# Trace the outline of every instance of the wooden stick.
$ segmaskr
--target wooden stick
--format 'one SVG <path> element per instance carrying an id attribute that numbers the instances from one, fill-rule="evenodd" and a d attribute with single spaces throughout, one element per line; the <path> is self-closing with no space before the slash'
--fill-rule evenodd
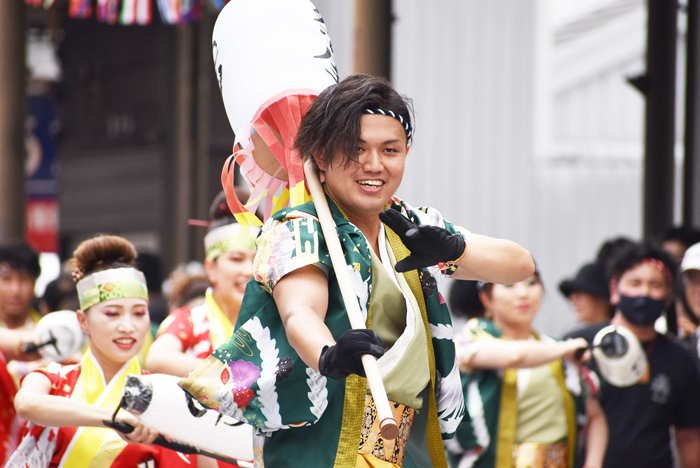
<path id="1" fill-rule="evenodd" d="M 351 326 L 355 329 L 361 329 L 366 328 L 346 262 L 331 213 L 313 161 L 309 158 L 304 164 L 305 178 L 313 199 L 324 236 Z M 395 439 L 398 435 L 398 425 L 393 415 L 383 383 L 376 358 L 371 355 L 367 354 L 362 356 L 362 362 L 370 391 L 373 397 L 380 423 L 381 436 L 386 439 Z"/>

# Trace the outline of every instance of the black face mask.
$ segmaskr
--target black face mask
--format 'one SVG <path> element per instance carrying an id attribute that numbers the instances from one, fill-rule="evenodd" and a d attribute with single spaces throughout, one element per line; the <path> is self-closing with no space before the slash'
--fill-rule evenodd
<path id="1" fill-rule="evenodd" d="M 618 308 L 626 319 L 634 325 L 643 326 L 652 325 L 661 315 L 665 307 L 665 299 L 653 299 L 648 296 L 644 296 L 632 297 L 620 294 L 620 299 L 618 304 Z"/>

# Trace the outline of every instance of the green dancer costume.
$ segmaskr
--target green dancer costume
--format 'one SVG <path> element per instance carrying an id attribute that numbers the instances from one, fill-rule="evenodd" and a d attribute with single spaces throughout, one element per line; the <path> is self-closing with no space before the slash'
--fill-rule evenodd
<path id="1" fill-rule="evenodd" d="M 502 371 L 490 369 L 478 369 L 463 374 L 462 381 L 467 410 L 464 420 L 460 423 L 455 436 L 447 445 L 452 466 L 470 466 L 484 468 L 512 468 L 512 447 L 515 441 L 516 427 L 518 420 L 517 369 L 507 369 Z M 585 374 L 581 374 L 576 366 L 564 360 L 556 360 L 548 364 L 563 396 L 569 437 L 567 441 L 569 457 L 568 466 L 573 466 L 573 458 L 576 451 L 576 435 L 586 421 L 585 400 L 598 389 L 597 377 L 584 370 Z M 475 341 L 502 338 L 502 332 L 492 321 L 485 319 L 470 319 L 463 330 L 467 341 Z M 553 339 L 533 332 L 533 338 L 544 341 L 553 341 Z"/>
<path id="2" fill-rule="evenodd" d="M 271 467 L 355 467 L 362 437 L 367 387 L 366 379 L 353 374 L 344 380 L 329 379 L 304 364 L 290 344 L 271 293 L 277 282 L 286 274 L 308 265 L 317 265 L 329 274 L 329 302 L 325 322 L 336 341 L 350 326 L 313 203 L 279 211 L 269 219 L 258 239 L 254 281 L 249 282 L 234 334 L 199 366 L 181 381 L 182 388 L 204 405 L 253 425 L 258 433 L 256 452 L 256 467 L 265 463 Z M 408 440 L 403 466 L 446 466 L 442 438 L 452 438 L 464 414 L 463 394 L 452 340 L 453 334 L 449 313 L 435 282 L 456 270 L 423 269 L 395 275 L 404 297 L 386 292 L 397 287 L 370 248 L 363 234 L 349 222 L 331 199 L 327 197 L 362 311 L 369 327 L 376 331 L 387 344 L 386 352 L 379 362 L 389 400 L 417 409 L 409 435 L 403 432 L 399 437 Z M 440 226 L 453 233 L 467 234 L 443 219 L 435 209 L 414 209 L 394 196 L 387 207 L 398 211 L 416 224 Z M 391 267 L 410 253 L 395 234 L 385 226 L 386 235 L 379 238 L 385 242 Z"/>

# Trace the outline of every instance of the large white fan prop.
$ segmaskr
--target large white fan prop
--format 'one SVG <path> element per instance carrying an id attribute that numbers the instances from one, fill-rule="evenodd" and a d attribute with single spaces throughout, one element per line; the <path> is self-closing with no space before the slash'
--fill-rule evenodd
<path id="1" fill-rule="evenodd" d="M 645 352 L 636 336 L 626 327 L 610 325 L 602 329 L 596 334 L 592 346 L 592 354 L 604 379 L 611 384 L 618 387 L 629 387 L 640 381 L 647 371 L 648 363 Z"/>
<path id="2" fill-rule="evenodd" d="M 122 407 L 134 415 L 145 425 L 172 439 L 188 444 L 210 453 L 235 459 L 240 466 L 253 466 L 253 430 L 251 426 L 214 411 L 194 407 L 193 403 L 177 384 L 179 377 L 161 374 L 139 375 L 129 374 L 126 379 L 122 394 Z"/>
<path id="3" fill-rule="evenodd" d="M 220 12 L 213 31 L 212 43 L 215 67 L 226 111 L 237 141 L 245 147 L 250 137 L 250 130 L 243 130 L 251 125 L 255 115 L 266 101 L 284 92 L 296 89 L 309 89 L 318 92 L 337 82 L 338 76 L 332 53 L 332 46 L 320 13 L 309 0 L 232 0 Z"/>
<path id="4" fill-rule="evenodd" d="M 304 186 L 304 175 L 299 155 L 293 148 L 298 126 L 307 109 L 319 93 L 338 82 L 338 74 L 327 29 L 319 12 L 309 0 L 232 0 L 221 11 L 214 27 L 212 43 L 215 68 L 229 122 L 235 134 L 234 153 L 224 166 L 222 181 L 230 208 L 240 224 L 261 225 L 253 213 L 262 207 L 265 220 L 274 212 L 288 204 L 295 206 L 309 201 Z M 245 206 L 238 200 L 233 189 L 235 176 L 233 169 L 239 165 L 244 178 L 251 189 L 251 195 Z"/>
<path id="5" fill-rule="evenodd" d="M 229 207 L 239 223 L 257 225 L 262 223 L 252 215 L 264 198 L 263 216 L 265 220 L 284 205 L 296 206 L 310 201 L 305 185 L 313 196 L 352 328 L 365 328 L 338 239 L 337 233 L 313 164 L 308 164 L 306 171 L 294 144 L 300 121 L 311 103 L 322 91 L 338 82 L 338 74 L 328 33 L 320 13 L 309 0 L 231 0 L 220 14 L 213 31 L 213 52 L 216 71 L 225 107 L 231 126 L 235 133 L 234 153 L 225 164 L 222 173 L 222 181 Z M 386 439 L 394 439 L 398 434 L 398 427 L 391 411 L 376 360 L 367 354 L 362 360 L 381 423 L 382 436 Z M 234 193 L 234 162 L 241 166 L 241 173 L 251 189 L 250 199 L 243 205 Z"/>
<path id="6" fill-rule="evenodd" d="M 29 353 L 38 351 L 42 357 L 48 360 L 59 362 L 63 362 L 83 349 L 86 341 L 86 336 L 81 329 L 78 321 L 76 311 L 60 311 L 52 312 L 43 317 L 36 325 L 36 331 L 38 338 L 37 343 L 28 343 L 23 347 L 23 351 Z"/>

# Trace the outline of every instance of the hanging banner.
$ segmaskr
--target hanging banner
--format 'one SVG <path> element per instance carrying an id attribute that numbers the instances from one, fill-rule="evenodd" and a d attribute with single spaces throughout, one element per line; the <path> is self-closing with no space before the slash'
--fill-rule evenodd
<path id="1" fill-rule="evenodd" d="M 198 21 L 201 17 L 201 10 L 205 3 L 216 12 L 220 11 L 230 0 L 69 0 L 69 15 L 73 18 L 86 19 L 92 17 L 93 5 L 95 3 L 96 16 L 99 22 L 113 25 L 119 23 L 126 25 L 146 25 L 152 22 L 152 2 L 156 1 L 162 23 L 170 24 L 180 24 Z M 36 7 L 50 8 L 56 0 L 25 0 L 26 4 Z"/>
<path id="2" fill-rule="evenodd" d="M 30 111 L 28 119 L 29 132 L 26 139 L 27 157 L 25 168 L 25 172 L 27 176 L 26 187 L 27 198 L 25 208 L 25 240 L 39 252 L 52 252 L 57 253 L 59 248 L 58 223 L 58 208 L 55 172 L 55 156 L 56 152 L 54 136 L 57 123 L 55 97 L 48 95 L 38 95 L 29 97 Z"/>

